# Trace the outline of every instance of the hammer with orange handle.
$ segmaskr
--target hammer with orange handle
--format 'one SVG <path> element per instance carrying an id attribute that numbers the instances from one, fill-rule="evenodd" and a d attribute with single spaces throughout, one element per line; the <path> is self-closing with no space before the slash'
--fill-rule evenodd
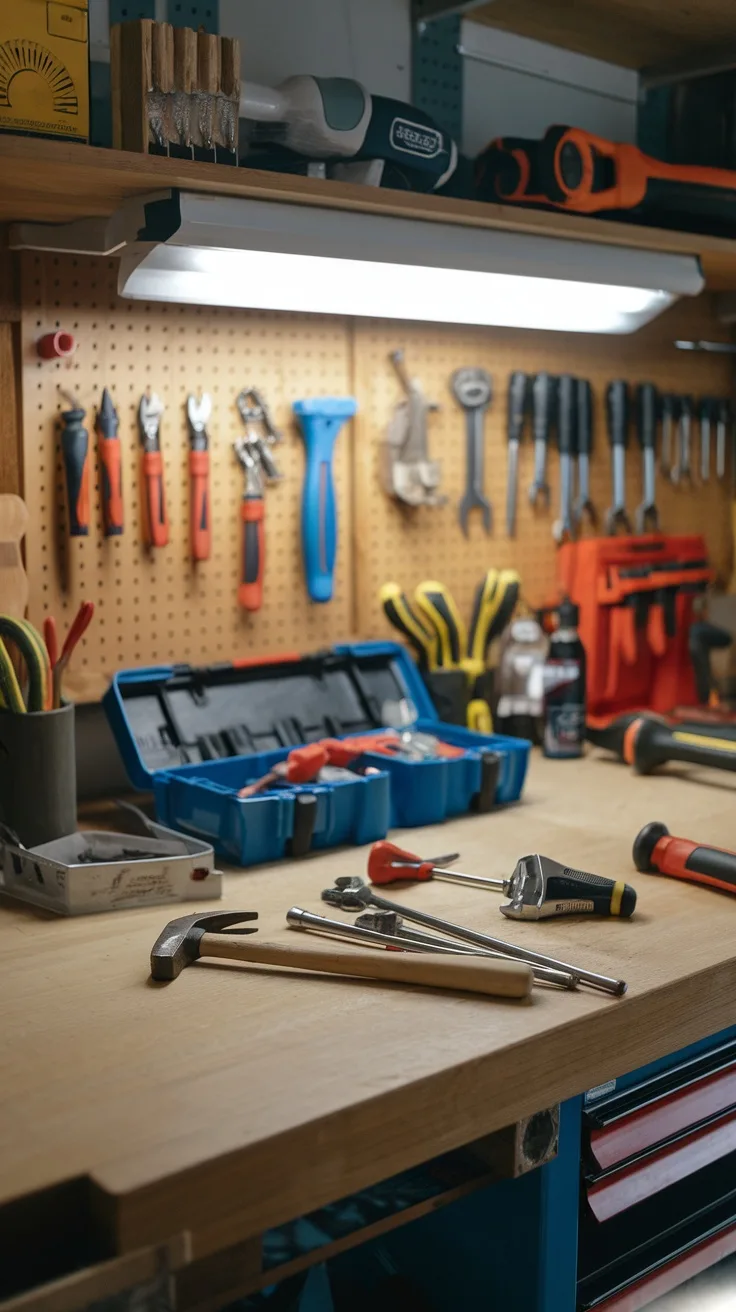
<path id="1" fill-rule="evenodd" d="M 671 836 L 666 826 L 659 822 L 650 822 L 641 829 L 634 842 L 633 857 L 636 867 L 640 872 L 656 873 L 715 888 L 725 892 L 736 893 L 736 852 L 696 843 L 691 840 Z"/>

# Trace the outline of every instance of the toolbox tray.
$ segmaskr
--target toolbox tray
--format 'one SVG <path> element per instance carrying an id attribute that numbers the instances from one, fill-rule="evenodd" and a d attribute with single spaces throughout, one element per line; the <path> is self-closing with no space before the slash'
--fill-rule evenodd
<path id="1" fill-rule="evenodd" d="M 384 837 L 389 827 L 425 825 L 472 810 L 481 789 L 484 753 L 495 753 L 498 761 L 497 804 L 517 801 L 522 789 L 531 745 L 527 741 L 441 724 L 415 665 L 401 645 L 385 642 L 341 645 L 309 655 L 290 654 L 263 661 L 243 660 L 197 668 L 186 665 L 151 667 L 117 672 L 102 701 L 132 785 L 153 792 L 160 822 L 211 841 L 218 852 L 244 866 L 345 843 L 364 844 Z M 379 774 L 272 789 L 243 800 L 236 792 L 286 758 L 290 750 L 308 741 L 381 731 L 383 702 L 410 698 L 420 714 L 416 727 L 463 749 L 463 756 L 422 761 L 392 759 L 380 754 L 364 753 L 359 764 L 378 768 Z"/>

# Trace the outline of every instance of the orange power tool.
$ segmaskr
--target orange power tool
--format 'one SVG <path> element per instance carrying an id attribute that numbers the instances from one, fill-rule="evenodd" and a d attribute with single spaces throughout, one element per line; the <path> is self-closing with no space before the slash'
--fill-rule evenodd
<path id="1" fill-rule="evenodd" d="M 556 125 L 549 128 L 542 140 L 508 137 L 494 139 L 476 159 L 476 193 L 479 199 L 551 206 L 577 213 L 636 211 L 650 215 L 687 214 L 733 222 L 736 211 L 736 171 L 706 167 L 668 164 L 645 154 L 632 144 L 616 143 L 574 127 Z"/>
<path id="2" fill-rule="evenodd" d="M 695 843 L 690 840 L 671 836 L 666 826 L 659 822 L 650 822 L 641 829 L 634 842 L 633 849 L 634 864 L 639 871 L 665 875 L 736 894 L 736 852 Z"/>

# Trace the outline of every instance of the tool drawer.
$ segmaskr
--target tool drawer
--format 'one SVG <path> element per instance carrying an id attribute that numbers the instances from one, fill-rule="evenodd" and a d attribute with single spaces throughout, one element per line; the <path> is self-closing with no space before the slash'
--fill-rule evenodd
<path id="1" fill-rule="evenodd" d="M 222 855 L 245 866 L 343 843 L 365 844 L 385 836 L 389 826 L 421 825 L 518 799 L 523 786 L 530 747 L 529 742 L 440 723 L 419 674 L 403 648 L 388 642 L 340 646 L 308 656 L 290 655 L 263 662 L 240 661 L 207 667 L 158 667 L 118 672 L 102 701 L 133 785 L 154 792 L 158 818 L 165 824 L 209 840 Z M 251 797 L 238 796 L 241 789 L 284 765 L 291 752 L 307 743 L 381 735 L 390 706 L 413 704 L 419 716 L 410 727 L 418 735 L 440 736 L 448 754 L 419 759 L 402 759 L 364 749 L 353 764 L 362 773 L 340 772 L 340 776 L 264 789 Z"/>
<path id="2" fill-rule="evenodd" d="M 583 1119 L 582 1170 L 578 1297 L 579 1312 L 597 1308 L 607 1312 L 633 1312 L 736 1249 L 736 1038 L 703 1053 L 699 1053 L 586 1107 Z"/>

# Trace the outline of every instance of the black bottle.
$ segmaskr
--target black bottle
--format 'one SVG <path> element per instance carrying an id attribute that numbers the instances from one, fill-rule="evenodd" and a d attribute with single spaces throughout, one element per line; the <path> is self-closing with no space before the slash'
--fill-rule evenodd
<path id="1" fill-rule="evenodd" d="M 583 755 L 585 736 L 586 667 L 585 652 L 577 630 L 579 608 L 566 597 L 560 605 L 558 612 L 559 623 L 550 640 L 549 652 L 543 669 L 544 711 L 543 750 L 545 756 L 558 759 L 577 758 Z"/>

